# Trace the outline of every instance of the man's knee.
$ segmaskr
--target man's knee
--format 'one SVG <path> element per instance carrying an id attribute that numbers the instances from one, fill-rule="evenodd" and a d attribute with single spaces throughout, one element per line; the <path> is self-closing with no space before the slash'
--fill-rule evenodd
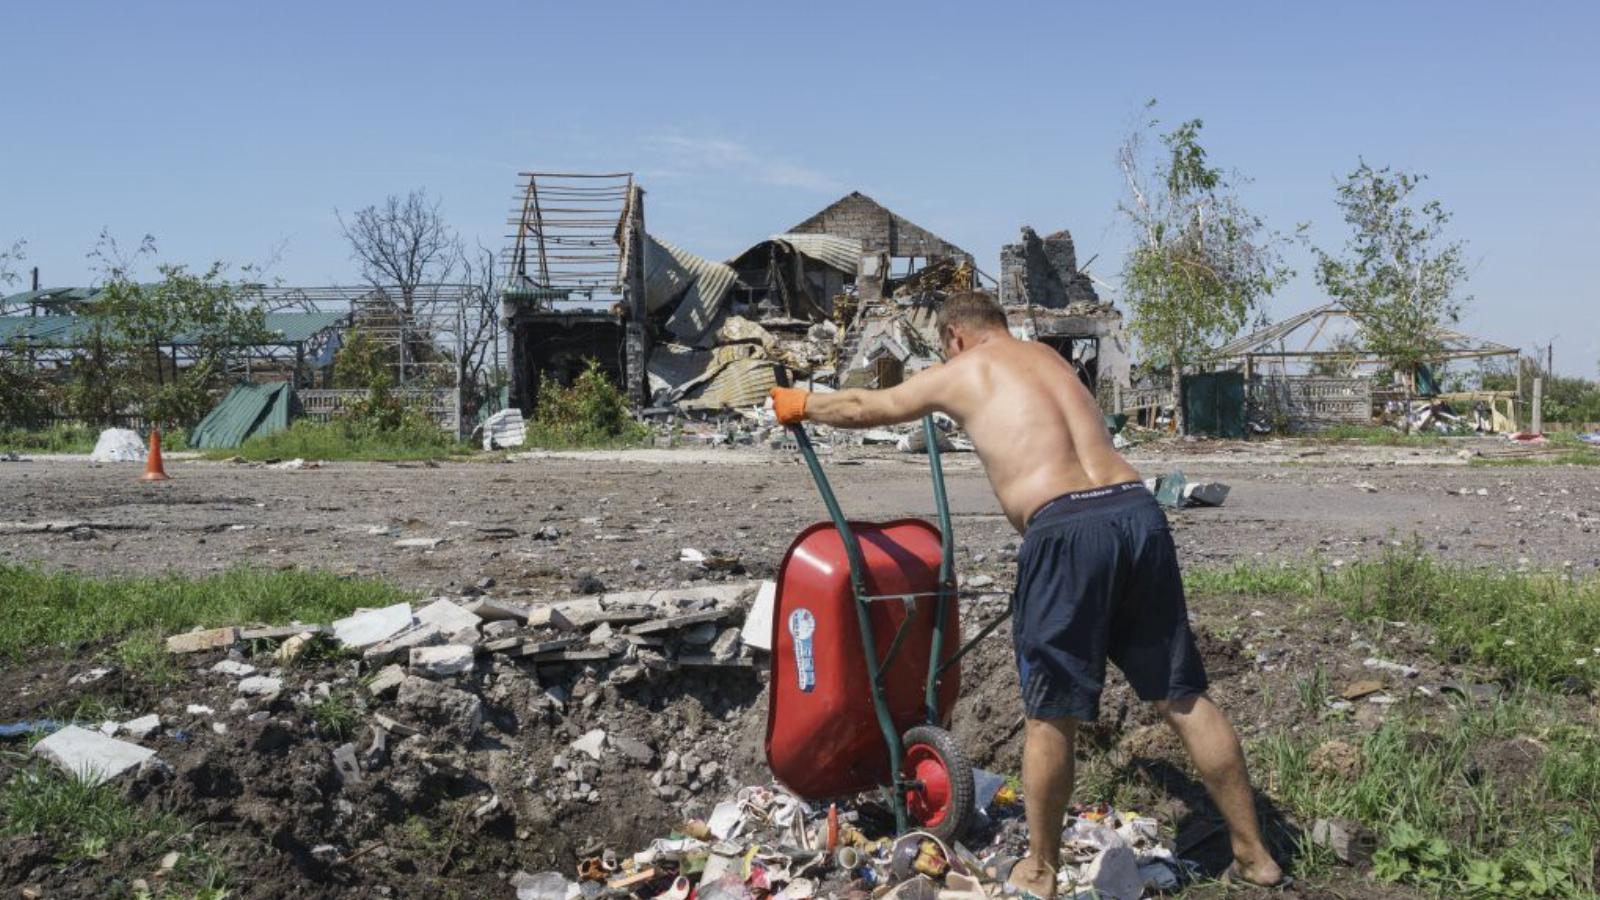
<path id="1" fill-rule="evenodd" d="M 1028 737 L 1037 736 L 1042 739 L 1049 739 L 1057 737 L 1069 743 L 1073 741 L 1078 725 L 1078 719 L 1070 717 L 1039 719 L 1029 718 L 1025 719 L 1026 733 Z"/>
<path id="2" fill-rule="evenodd" d="M 1155 712 L 1170 724 L 1176 725 L 1176 720 L 1180 717 L 1187 716 L 1194 712 L 1197 705 L 1206 699 L 1204 694 L 1174 699 L 1153 701 Z"/>

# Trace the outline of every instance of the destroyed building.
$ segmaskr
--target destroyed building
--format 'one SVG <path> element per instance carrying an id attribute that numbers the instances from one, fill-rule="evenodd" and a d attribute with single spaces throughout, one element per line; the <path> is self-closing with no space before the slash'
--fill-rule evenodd
<path id="1" fill-rule="evenodd" d="M 645 231 L 643 192 L 629 175 L 558 175 L 524 172 L 511 224 L 515 227 L 502 310 L 511 339 L 511 403 L 531 413 L 543 379 L 569 383 L 591 358 L 643 408 L 688 413 L 713 413 L 759 405 L 771 387 L 790 382 L 843 387 L 888 387 L 941 359 L 934 323 L 939 304 L 951 293 L 978 287 L 981 274 L 971 253 L 856 191 L 846 195 L 786 231 L 767 237 L 723 263 L 698 255 Z M 1091 388 L 1106 369 L 1112 346 L 1120 355 L 1120 314 L 1108 303 L 1100 303 L 1087 276 L 1078 270 L 1070 235 L 1063 231 L 1042 239 L 1025 227 L 1023 244 L 1008 247 L 1001 266 L 1015 278 L 997 283 L 1018 335 L 1048 343 L 1077 364 Z M 1126 379 L 1126 361 L 1116 370 Z"/>

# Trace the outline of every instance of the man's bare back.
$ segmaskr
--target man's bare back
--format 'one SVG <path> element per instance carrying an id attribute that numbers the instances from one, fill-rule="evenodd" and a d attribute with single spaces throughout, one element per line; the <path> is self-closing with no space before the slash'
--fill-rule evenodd
<path id="1" fill-rule="evenodd" d="M 1049 501 L 1064 494 L 1138 479 L 1138 474 L 1114 449 L 1100 409 L 1069 363 L 1051 347 L 998 334 L 936 370 L 919 374 L 939 382 L 941 409 L 960 423 L 972 440 L 1007 517 L 1020 533 L 1032 514 Z"/>

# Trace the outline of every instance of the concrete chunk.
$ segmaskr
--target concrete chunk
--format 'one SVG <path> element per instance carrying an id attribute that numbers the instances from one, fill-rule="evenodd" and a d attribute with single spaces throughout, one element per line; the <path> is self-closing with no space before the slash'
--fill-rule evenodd
<path id="1" fill-rule="evenodd" d="M 138 766 L 156 755 L 154 751 L 129 742 L 119 740 L 70 724 L 35 744 L 34 752 L 48 759 L 67 772 L 88 783 L 100 783 Z"/>
<path id="2" fill-rule="evenodd" d="M 253 676 L 245 678 L 239 682 L 237 689 L 239 693 L 246 695 L 262 696 L 276 694 L 282 690 L 282 679 L 268 676 Z"/>
<path id="3" fill-rule="evenodd" d="M 388 665 L 376 673 L 367 683 L 367 690 L 373 697 L 382 697 L 395 692 L 406 676 L 405 670 L 399 665 Z"/>
<path id="4" fill-rule="evenodd" d="M 161 727 L 161 720 L 159 715 L 153 713 L 121 723 L 120 730 L 135 740 L 142 740 Z"/>
<path id="5" fill-rule="evenodd" d="M 404 549 L 416 549 L 433 550 L 448 539 L 437 537 L 415 537 L 399 539 L 393 542 L 393 546 Z"/>
<path id="6" fill-rule="evenodd" d="M 391 637 L 412 624 L 413 619 L 409 604 L 403 602 L 384 608 L 356 614 L 336 621 L 332 625 L 335 639 L 346 648 L 361 649 L 378 643 Z"/>
<path id="7" fill-rule="evenodd" d="M 467 629 L 476 629 L 480 620 L 479 616 L 447 599 L 439 599 L 417 610 L 415 614 L 416 619 L 420 624 L 436 626 L 442 633 L 451 634 Z"/>
<path id="8" fill-rule="evenodd" d="M 444 634 L 436 627 L 431 625 L 423 625 L 408 630 L 368 648 L 362 655 L 368 667 L 382 665 L 394 660 L 408 657 L 410 651 L 415 648 L 437 645 L 445 642 Z"/>
<path id="9" fill-rule="evenodd" d="M 309 625 L 301 624 L 292 624 L 280 626 L 268 626 L 256 628 L 247 628 L 240 631 L 240 639 L 245 641 L 256 640 L 281 640 L 305 633 L 315 633 L 326 630 L 325 626 L 314 624 Z"/>
<path id="10" fill-rule="evenodd" d="M 720 621 L 734 611 L 730 609 L 714 609 L 705 611 L 657 620 L 628 627 L 627 632 L 631 634 L 647 635 L 676 630 L 703 623 Z"/>
<path id="11" fill-rule="evenodd" d="M 457 675 L 470 671 L 473 667 L 475 652 L 471 646 L 449 645 L 414 648 L 410 652 L 409 665 L 412 670 L 433 677 L 445 677 Z"/>
<path id="12" fill-rule="evenodd" d="M 189 653 L 231 647 L 239 638 L 239 628 L 229 626 L 221 628 L 189 632 L 170 636 L 167 640 L 167 649 L 173 653 Z"/>
<path id="13" fill-rule="evenodd" d="M 601 729 L 593 729 L 574 741 L 569 745 L 573 750 L 584 753 L 596 761 L 600 761 L 602 751 L 606 744 L 606 732 Z"/>
<path id="14" fill-rule="evenodd" d="M 256 673 L 256 666 L 236 660 L 226 659 L 218 662 L 210 668 L 211 672 L 240 678 L 249 676 Z"/>
<path id="15" fill-rule="evenodd" d="M 397 702 L 427 724 L 445 729 L 458 739 L 469 740 L 477 735 L 482 723 L 482 703 L 476 695 L 413 675 L 405 677 L 399 688 Z"/>
<path id="16" fill-rule="evenodd" d="M 484 622 L 505 621 L 526 622 L 530 611 L 521 605 L 486 597 L 482 597 L 473 600 L 461 607 Z"/>

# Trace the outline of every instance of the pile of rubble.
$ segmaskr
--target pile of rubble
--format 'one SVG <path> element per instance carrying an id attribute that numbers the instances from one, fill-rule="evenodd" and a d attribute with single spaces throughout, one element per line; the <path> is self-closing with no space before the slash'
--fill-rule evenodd
<path id="1" fill-rule="evenodd" d="M 947 842 L 927 832 L 915 831 L 894 837 L 884 810 L 873 803 L 810 805 L 777 786 L 750 786 L 717 804 L 706 819 L 692 819 L 632 855 L 598 844 L 569 871 L 520 872 L 511 879 L 519 900 L 571 900 L 600 896 L 719 900 L 828 897 L 909 900 L 980 900 L 1001 895 L 1011 870 L 1026 852 L 1028 836 L 1021 796 L 1000 777 L 981 771 L 980 820 L 964 842 Z M 1176 858 L 1154 819 L 1100 805 L 1075 807 L 1062 833 L 1062 864 L 1058 876 L 1059 896 L 1127 900 L 1169 892 L 1194 879 L 1194 866 Z"/>

